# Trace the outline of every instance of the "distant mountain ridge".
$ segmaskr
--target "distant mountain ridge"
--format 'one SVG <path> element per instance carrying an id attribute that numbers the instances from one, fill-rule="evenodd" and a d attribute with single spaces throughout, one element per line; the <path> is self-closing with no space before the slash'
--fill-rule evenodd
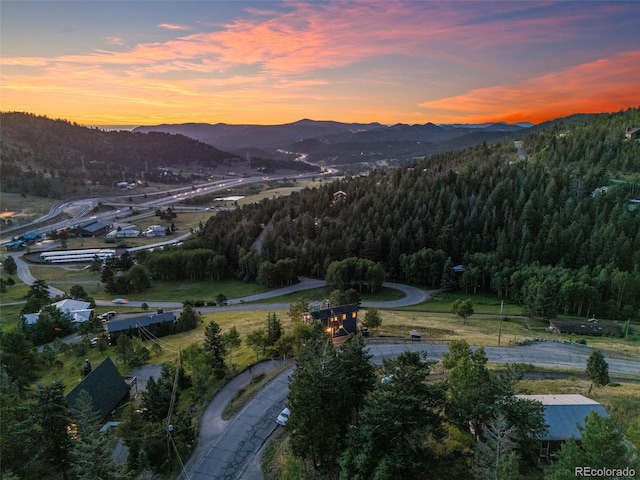
<path id="1" fill-rule="evenodd" d="M 275 125 L 238 125 L 222 123 L 213 124 L 201 123 L 167 124 L 136 127 L 135 132 L 162 132 L 183 135 L 237 154 L 257 154 L 272 158 L 287 158 L 304 156 L 308 161 L 323 165 L 335 164 L 344 165 L 381 162 L 401 162 L 417 157 L 422 157 L 448 150 L 459 150 L 488 141 L 495 142 L 507 136 L 522 134 L 533 124 L 509 124 L 501 122 L 475 125 L 471 124 L 437 125 L 432 123 L 383 125 L 379 123 L 344 123 L 332 121 L 318 121 L 305 118 L 292 123 Z"/>
<path id="2" fill-rule="evenodd" d="M 239 173 L 252 172 L 257 174 L 280 173 L 320 172 L 319 168 L 290 158 L 274 159 L 262 156 L 257 151 L 248 156 L 228 152 L 188 136 L 156 131 L 147 134 L 135 133 L 117 127 L 112 130 L 86 127 L 63 120 L 56 120 L 22 112 L 0 112 L 0 137 L 2 145 L 2 161 L 0 165 L 0 188 L 3 192 L 26 193 L 60 199 L 88 188 L 111 186 L 123 181 L 136 182 L 182 183 L 199 180 L 211 175 L 225 175 L 227 171 Z"/>

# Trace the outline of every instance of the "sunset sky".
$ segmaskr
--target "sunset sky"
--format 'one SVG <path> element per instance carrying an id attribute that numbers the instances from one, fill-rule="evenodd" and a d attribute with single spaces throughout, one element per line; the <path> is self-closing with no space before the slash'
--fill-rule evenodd
<path id="1" fill-rule="evenodd" d="M 580 1 L 542 2 L 520 1 L 324 1 L 301 2 L 242 1 L 0 1 L 0 110 L 23 111 L 90 125 L 143 125 L 184 122 L 278 124 L 306 118 L 350 122 L 413 123 L 541 122 L 574 113 L 615 111 L 640 105 L 640 5 L 637 1 L 615 2 Z"/>

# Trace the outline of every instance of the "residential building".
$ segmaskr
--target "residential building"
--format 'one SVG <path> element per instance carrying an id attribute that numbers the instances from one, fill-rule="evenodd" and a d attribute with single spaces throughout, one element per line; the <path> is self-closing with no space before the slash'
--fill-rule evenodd
<path id="1" fill-rule="evenodd" d="M 317 309 L 303 314 L 303 320 L 308 323 L 315 321 L 321 322 L 327 334 L 333 337 L 343 336 L 356 333 L 357 331 L 357 313 L 359 309 L 359 304 L 353 304 L 343 305 L 321 309 Z"/>
<path id="2" fill-rule="evenodd" d="M 143 339 L 175 333 L 175 326 L 176 318 L 174 312 L 164 312 L 160 309 L 157 313 L 128 315 L 118 315 L 105 323 L 105 328 L 109 336 L 109 341 L 111 345 L 116 344 L 118 337 L 122 334 L 126 334 L 130 336 L 135 335 Z"/>
<path id="3" fill-rule="evenodd" d="M 129 397 L 130 388 L 125 381 L 110 358 L 108 356 L 104 361 L 90 372 L 65 398 L 67 404 L 72 408 L 77 408 L 77 403 L 83 390 L 90 395 L 93 405 L 93 410 L 102 421 L 124 400 Z"/>
<path id="4" fill-rule="evenodd" d="M 69 299 L 66 299 L 50 304 L 65 313 L 71 315 L 73 322 L 77 324 L 86 322 L 90 319 L 93 311 L 90 307 L 90 303 L 88 302 Z M 28 325 L 35 324 L 38 320 L 40 313 L 33 313 L 31 314 L 24 314 L 25 322 Z"/>

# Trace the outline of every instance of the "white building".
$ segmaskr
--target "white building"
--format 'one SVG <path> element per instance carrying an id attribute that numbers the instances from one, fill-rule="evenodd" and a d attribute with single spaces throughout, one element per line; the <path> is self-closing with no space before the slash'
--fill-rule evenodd
<path id="1" fill-rule="evenodd" d="M 50 305 L 56 307 L 64 313 L 71 315 L 74 323 L 83 323 L 89 320 L 93 310 L 89 308 L 90 304 L 89 302 L 80 301 L 71 299 L 65 299 Z M 38 321 L 39 313 L 35 313 L 33 314 L 25 314 L 24 316 L 27 325 L 35 324 Z"/>
<path id="2" fill-rule="evenodd" d="M 121 238 L 134 238 L 140 236 L 140 230 L 134 229 L 123 229 L 119 230 L 113 230 L 106 234 L 106 239 Z"/>
<path id="3" fill-rule="evenodd" d="M 152 225 L 143 231 L 143 234 L 147 237 L 152 237 L 165 236 L 166 234 L 166 229 L 164 226 L 158 225 Z"/>

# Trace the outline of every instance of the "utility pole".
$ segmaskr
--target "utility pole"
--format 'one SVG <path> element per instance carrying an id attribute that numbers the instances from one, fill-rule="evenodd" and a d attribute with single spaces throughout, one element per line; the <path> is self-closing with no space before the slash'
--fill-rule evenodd
<path id="1" fill-rule="evenodd" d="M 500 316 L 499 326 L 498 339 L 498 346 L 500 346 L 501 338 L 501 326 L 503 318 L 503 311 L 504 301 L 501 301 Z"/>

